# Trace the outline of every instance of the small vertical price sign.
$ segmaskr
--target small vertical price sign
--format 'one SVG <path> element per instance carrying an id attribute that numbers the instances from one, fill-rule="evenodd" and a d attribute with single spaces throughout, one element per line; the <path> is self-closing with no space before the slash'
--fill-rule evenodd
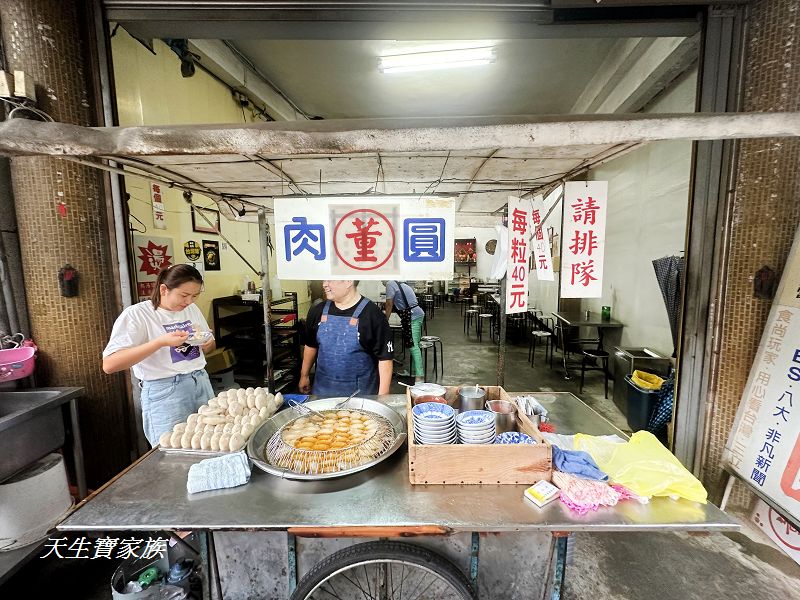
<path id="1" fill-rule="evenodd" d="M 153 223 L 155 229 L 166 229 L 165 214 L 165 207 L 163 201 L 162 193 L 160 184 L 151 181 L 150 187 L 153 215 Z"/>
<path id="2" fill-rule="evenodd" d="M 524 205 L 522 199 L 515 197 L 508 197 L 508 234 L 509 239 L 507 268 L 506 295 L 506 314 L 513 314 L 527 311 L 529 282 L 528 264 L 529 252 L 528 241 L 530 237 L 531 213 L 528 201 Z"/>

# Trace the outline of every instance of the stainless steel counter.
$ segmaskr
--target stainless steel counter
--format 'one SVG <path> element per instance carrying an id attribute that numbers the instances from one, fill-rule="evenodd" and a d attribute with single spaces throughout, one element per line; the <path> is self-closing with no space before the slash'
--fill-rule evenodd
<path id="1" fill-rule="evenodd" d="M 540 510 L 523 499 L 524 485 L 410 485 L 408 477 L 407 453 L 403 451 L 368 471 L 335 480 L 308 482 L 282 480 L 254 469 L 250 484 L 237 488 L 190 495 L 185 491 L 188 468 L 202 458 L 154 451 L 86 502 L 57 527 L 61 531 L 118 530 L 285 530 L 298 527 L 389 527 L 438 526 L 451 531 L 713 531 L 738 529 L 739 525 L 713 505 L 654 498 L 647 506 L 630 501 L 583 516 L 576 515 L 557 501 Z M 571 393 L 536 393 L 536 397 L 547 408 L 560 433 L 622 434 Z M 405 408 L 405 395 L 391 395 L 378 398 L 401 411 Z"/>

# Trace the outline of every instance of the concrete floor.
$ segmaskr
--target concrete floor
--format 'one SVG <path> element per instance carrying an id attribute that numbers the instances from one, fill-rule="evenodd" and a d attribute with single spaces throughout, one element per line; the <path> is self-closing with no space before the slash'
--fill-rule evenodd
<path id="1" fill-rule="evenodd" d="M 637 600 L 642 599 L 677 600 L 742 599 L 761 598 L 800 599 L 800 567 L 771 544 L 760 531 L 749 527 L 745 518 L 742 533 L 714 534 L 696 536 L 681 533 L 595 534 L 577 534 L 571 541 L 571 561 L 567 568 L 564 598 L 571 600 Z M 34 559 L 0 589 L 0 599 L 56 597 L 96 600 L 111 598 L 109 581 L 118 561 Z M 457 305 L 438 309 L 428 327 L 430 335 L 440 335 L 445 342 L 445 373 L 438 381 L 450 385 L 469 383 L 494 384 L 497 380 L 497 346 L 487 340 L 478 343 L 474 334 L 465 338 Z M 540 348 L 534 369 L 527 362 L 527 345 L 510 343 L 507 352 L 505 387 L 511 391 L 571 391 L 578 394 L 578 379 L 565 381 L 561 369 L 545 367 Z M 587 375 L 587 385 L 580 397 L 613 424 L 625 431 L 627 423 L 612 401 L 604 399 L 602 374 L 595 372 Z M 391 392 L 404 392 L 403 388 L 395 383 Z"/>

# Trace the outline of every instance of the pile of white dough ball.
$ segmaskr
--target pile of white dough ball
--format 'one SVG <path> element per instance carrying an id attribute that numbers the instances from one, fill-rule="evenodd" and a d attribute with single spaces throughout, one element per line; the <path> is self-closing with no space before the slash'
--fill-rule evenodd
<path id="1" fill-rule="evenodd" d="M 261 388 L 250 388 L 244 389 L 232 389 L 222 392 L 188 417 L 186 421 L 175 425 L 172 430 L 161 435 L 159 442 L 161 447 L 166 448 L 235 452 L 241 450 L 255 430 L 267 419 L 272 416 L 283 403 L 283 398 L 281 392 L 274 395 Z"/>

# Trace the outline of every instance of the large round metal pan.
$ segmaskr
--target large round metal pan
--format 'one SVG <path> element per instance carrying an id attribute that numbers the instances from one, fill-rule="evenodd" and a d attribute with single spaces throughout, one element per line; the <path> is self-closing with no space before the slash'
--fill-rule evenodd
<path id="1" fill-rule="evenodd" d="M 396 411 L 382 403 L 373 400 L 355 397 L 339 408 L 362 410 L 372 412 L 387 419 L 395 430 L 395 439 L 388 449 L 373 460 L 355 467 L 332 473 L 316 474 L 303 474 L 280 468 L 268 462 L 264 448 L 270 438 L 286 424 L 300 415 L 292 409 L 282 410 L 263 423 L 252 435 L 247 445 L 247 453 L 255 465 L 266 472 L 282 478 L 300 480 L 317 480 L 337 478 L 368 469 L 386 459 L 402 446 L 406 438 L 406 421 Z M 327 398 L 306 402 L 305 406 L 317 411 L 332 409 L 345 400 L 345 396 L 336 398 Z"/>

